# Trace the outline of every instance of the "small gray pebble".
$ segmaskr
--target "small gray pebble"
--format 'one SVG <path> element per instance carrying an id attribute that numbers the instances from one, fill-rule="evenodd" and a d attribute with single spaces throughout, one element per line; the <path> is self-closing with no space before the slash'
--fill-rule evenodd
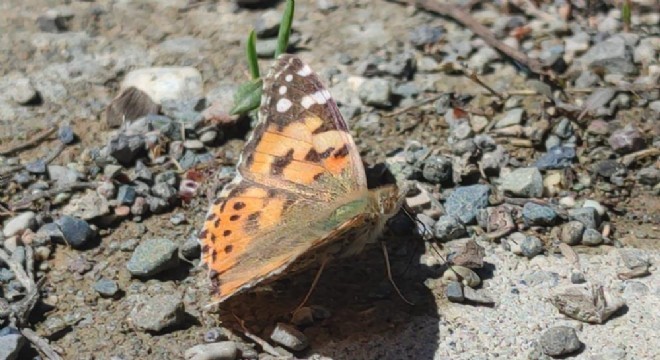
<path id="1" fill-rule="evenodd" d="M 116 282 L 110 279 L 105 278 L 101 278 L 95 282 L 94 287 L 95 291 L 97 291 L 101 296 L 106 297 L 113 297 L 117 294 L 119 290 L 118 286 Z"/>
<path id="2" fill-rule="evenodd" d="M 285 347 L 295 351 L 300 351 L 305 349 L 309 345 L 307 337 L 293 326 L 288 324 L 282 323 L 277 323 L 277 324 L 270 336 L 271 340 Z"/>
<path id="3" fill-rule="evenodd" d="M 579 350 L 582 345 L 574 329 L 566 326 L 557 326 L 547 330 L 540 336 L 540 343 L 543 353 L 550 356 L 561 356 L 569 354 Z"/>
<path id="4" fill-rule="evenodd" d="M 465 299 L 463 292 L 463 288 L 462 284 L 456 281 L 451 281 L 447 286 L 445 292 L 447 297 L 449 301 L 454 302 L 463 302 Z"/>

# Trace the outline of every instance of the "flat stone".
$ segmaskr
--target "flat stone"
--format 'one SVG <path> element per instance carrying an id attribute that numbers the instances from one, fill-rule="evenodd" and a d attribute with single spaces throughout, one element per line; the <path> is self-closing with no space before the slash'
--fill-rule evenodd
<path id="1" fill-rule="evenodd" d="M 163 100 L 170 99 L 177 100 L 189 98 L 200 98 L 204 97 L 202 75 L 198 70 L 192 67 L 152 67 L 133 70 L 127 74 L 120 88 L 125 89 L 132 86 L 146 93 L 155 103 L 160 104 Z"/>
<path id="2" fill-rule="evenodd" d="M 574 329 L 566 326 L 557 326 L 547 330 L 540 336 L 540 343 L 543 353 L 550 356 L 560 356 L 570 354 L 579 350 L 582 345 Z"/>
<path id="3" fill-rule="evenodd" d="M 520 125 L 524 119 L 525 110 L 521 108 L 516 108 L 507 111 L 495 124 L 495 128 L 503 128 L 514 125 Z"/>
<path id="4" fill-rule="evenodd" d="M 79 219 L 68 215 L 64 215 L 55 222 L 62 232 L 64 241 L 75 249 L 80 249 L 88 246 L 90 242 L 96 238 L 96 233 L 85 220 Z"/>
<path id="5" fill-rule="evenodd" d="M 551 207 L 537 204 L 532 202 L 528 202 L 524 205 L 522 213 L 524 221 L 528 225 L 532 225 L 549 226 L 554 224 L 557 218 L 557 213 Z"/>
<path id="6" fill-rule="evenodd" d="M 5 360 L 17 360 L 20 352 L 26 342 L 26 340 L 23 336 L 17 329 L 9 328 L 5 328 L 1 331 L 5 334 L 0 334 L 0 359 Z M 10 329 L 12 330 L 5 330 Z"/>
<path id="7" fill-rule="evenodd" d="M 464 225 L 457 216 L 449 215 L 442 215 L 434 225 L 434 234 L 437 239 L 444 242 L 460 238 L 468 234 Z"/>
<path id="8" fill-rule="evenodd" d="M 528 198 L 541 197 L 543 192 L 543 179 L 539 170 L 533 166 L 529 168 L 523 168 L 517 169 L 502 177 L 501 190 L 515 196 Z"/>
<path id="9" fill-rule="evenodd" d="M 561 169 L 571 166 L 576 158 L 576 152 L 574 147 L 566 146 L 556 146 L 549 148 L 548 152 L 547 152 L 540 157 L 534 162 L 534 166 L 540 170 Z"/>
<path id="10" fill-rule="evenodd" d="M 223 341 L 206 344 L 200 344 L 187 349 L 184 353 L 185 360 L 233 360 L 237 357 L 238 351 L 236 344 L 232 341 Z"/>
<path id="11" fill-rule="evenodd" d="M 483 290 L 476 290 L 469 287 L 464 287 L 463 289 L 465 300 L 469 301 L 473 303 L 482 305 L 491 306 L 495 304 L 495 302 L 489 293 Z"/>
<path id="12" fill-rule="evenodd" d="M 36 214 L 31 211 L 27 211 L 19 214 L 6 221 L 3 227 L 3 233 L 5 237 L 10 237 L 15 235 L 29 228 L 36 226 Z"/>
<path id="13" fill-rule="evenodd" d="M 301 332 L 291 325 L 283 323 L 277 323 L 277 324 L 270 336 L 271 340 L 289 349 L 296 351 L 301 351 L 308 347 L 309 343 L 307 337 Z"/>
<path id="14" fill-rule="evenodd" d="M 591 47 L 579 60 L 589 68 L 594 71 L 604 70 L 606 73 L 615 74 L 633 75 L 638 71 L 633 62 L 633 57 L 632 50 L 626 44 L 626 40 L 619 36 L 613 36 L 604 41 L 598 42 Z"/>
<path id="15" fill-rule="evenodd" d="M 585 226 L 581 221 L 573 220 L 575 221 L 570 221 L 562 225 L 559 232 L 559 239 L 560 241 L 569 245 L 576 245 L 580 243 L 583 234 L 585 230 Z"/>
<path id="16" fill-rule="evenodd" d="M 170 268 L 175 267 L 178 263 L 177 251 L 178 247 L 175 243 L 168 239 L 162 238 L 157 238 L 153 239 L 148 239 L 139 244 L 126 266 L 128 270 L 133 276 L 142 277 L 150 277 Z"/>
<path id="17" fill-rule="evenodd" d="M 456 216 L 465 224 L 470 224 L 474 222 L 476 218 L 478 210 L 488 207 L 488 198 L 490 194 L 490 187 L 486 185 L 472 185 L 456 188 L 449 196 L 445 204 L 445 209 L 448 215 Z"/>
<path id="18" fill-rule="evenodd" d="M 109 298 L 114 297 L 118 293 L 119 289 L 117 283 L 113 280 L 106 278 L 101 278 L 94 283 L 94 290 L 100 294 L 101 296 Z"/>
<path id="19" fill-rule="evenodd" d="M 447 297 L 449 301 L 454 302 L 463 302 L 465 299 L 463 292 L 463 288 L 462 284 L 456 281 L 451 281 L 447 286 L 445 292 Z"/>
<path id="20" fill-rule="evenodd" d="M 600 226 L 601 219 L 596 209 L 589 207 L 582 207 L 584 208 L 573 209 L 569 210 L 568 214 L 570 220 L 574 220 L 582 222 L 586 228 L 596 229 Z"/>
<path id="21" fill-rule="evenodd" d="M 184 305 L 180 296 L 176 294 L 162 294 L 151 297 L 145 297 L 141 299 L 130 312 L 129 316 L 136 328 L 141 331 L 160 332 L 167 328 L 179 324 L 184 318 Z"/>
<path id="22" fill-rule="evenodd" d="M 72 198 L 68 204 L 63 208 L 62 212 L 63 214 L 79 218 L 83 220 L 89 220 L 109 214 L 109 206 L 108 201 L 93 190 L 88 190 L 83 196 Z"/>
<path id="23" fill-rule="evenodd" d="M 389 107 L 392 105 L 390 99 L 392 92 L 390 83 L 386 79 L 380 78 L 371 78 L 365 80 L 360 86 L 358 90 L 358 94 L 361 101 L 366 105 L 378 107 Z"/>

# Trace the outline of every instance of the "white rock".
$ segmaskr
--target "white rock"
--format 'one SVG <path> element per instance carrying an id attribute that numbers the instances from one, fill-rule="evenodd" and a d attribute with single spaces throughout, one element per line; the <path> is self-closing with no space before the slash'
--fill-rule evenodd
<path id="1" fill-rule="evenodd" d="M 28 228 L 32 222 L 34 222 L 36 214 L 32 211 L 28 211 L 20 214 L 8 220 L 5 224 L 3 229 L 3 233 L 5 237 L 11 237 Z"/>
<path id="2" fill-rule="evenodd" d="M 153 101 L 160 104 L 164 100 L 178 100 L 190 98 L 200 98 L 203 96 L 202 77 L 200 72 L 196 69 L 192 67 L 153 67 L 139 69 L 132 71 L 126 75 L 121 87 L 123 89 L 133 86 L 141 90 L 150 96 Z"/>

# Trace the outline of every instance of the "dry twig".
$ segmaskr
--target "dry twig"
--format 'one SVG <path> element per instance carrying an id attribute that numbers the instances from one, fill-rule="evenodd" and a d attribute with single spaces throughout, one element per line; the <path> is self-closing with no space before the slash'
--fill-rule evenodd
<path id="1" fill-rule="evenodd" d="M 34 202 L 40 199 L 56 196 L 57 194 L 82 189 L 92 189 L 97 188 L 98 184 L 94 182 L 76 182 L 70 184 L 59 186 L 52 189 L 40 192 L 32 195 L 26 198 L 13 202 L 10 206 L 12 211 L 14 211 L 27 208 Z"/>
<path id="2" fill-rule="evenodd" d="M 4 156 L 9 155 L 32 146 L 43 140 L 55 132 L 58 128 L 57 126 L 53 126 L 44 130 L 43 130 L 38 133 L 31 139 L 25 142 L 9 148 L 4 150 L 0 150 L 0 156 Z"/>

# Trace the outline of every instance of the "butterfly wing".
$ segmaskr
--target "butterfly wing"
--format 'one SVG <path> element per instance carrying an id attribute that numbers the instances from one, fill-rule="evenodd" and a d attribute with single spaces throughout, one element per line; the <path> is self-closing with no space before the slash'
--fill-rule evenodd
<path id="1" fill-rule="evenodd" d="M 332 217 L 337 204 L 350 195 L 366 189 L 366 177 L 358 151 L 336 104 L 317 76 L 298 57 L 282 55 L 265 78 L 258 124 L 247 142 L 237 166 L 238 175 L 222 192 L 209 211 L 200 236 L 203 251 L 202 258 L 211 271 L 217 301 L 221 301 L 236 293 L 280 272 L 309 249 L 331 237 L 332 230 L 325 226 L 315 226 Z M 344 217 L 334 218 L 340 227 Z M 342 214 L 348 221 L 352 214 Z"/>

